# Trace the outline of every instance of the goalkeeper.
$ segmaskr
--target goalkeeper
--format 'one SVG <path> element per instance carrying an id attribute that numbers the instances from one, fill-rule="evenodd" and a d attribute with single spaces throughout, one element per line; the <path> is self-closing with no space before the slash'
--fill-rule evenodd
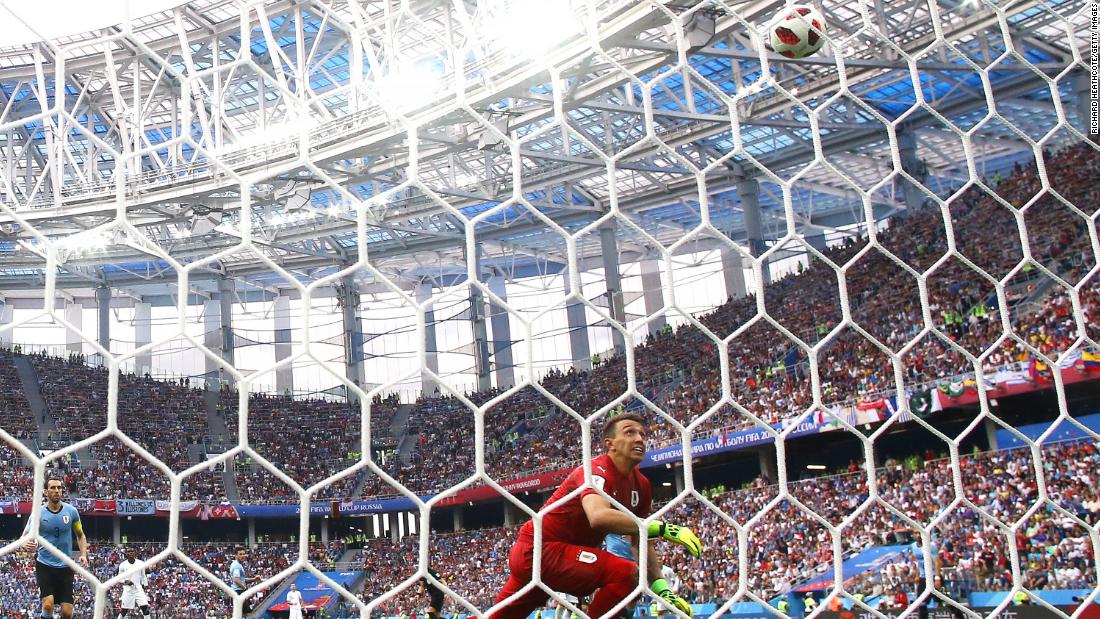
<path id="1" fill-rule="evenodd" d="M 615 533 L 637 538 L 639 531 L 634 519 L 620 511 L 591 486 L 545 513 L 542 520 L 541 582 L 550 589 L 578 596 L 594 595 L 589 610 L 590 617 L 600 618 L 629 597 L 638 584 L 638 564 L 599 549 L 605 535 Z M 651 513 L 652 490 L 649 481 L 637 468 L 646 453 L 644 420 L 636 414 L 624 413 L 613 417 L 604 425 L 602 436 L 607 452 L 591 462 L 593 484 L 642 519 Z M 535 587 L 505 603 L 531 581 L 534 549 L 534 521 L 523 524 L 509 557 L 510 578 L 495 600 L 503 606 L 489 614 L 494 619 L 524 619 L 549 598 L 541 587 Z M 647 581 L 652 590 L 668 605 L 689 616 L 693 613 L 691 606 L 673 592 L 661 574 L 662 564 L 656 553 L 656 540 L 660 538 L 683 545 L 692 556 L 699 557 L 703 550 L 700 541 L 690 529 L 662 522 L 650 522 L 647 527 Z M 585 485 L 584 467 L 577 467 L 546 502 L 552 505 Z M 638 547 L 638 539 L 632 539 L 633 547 Z"/>

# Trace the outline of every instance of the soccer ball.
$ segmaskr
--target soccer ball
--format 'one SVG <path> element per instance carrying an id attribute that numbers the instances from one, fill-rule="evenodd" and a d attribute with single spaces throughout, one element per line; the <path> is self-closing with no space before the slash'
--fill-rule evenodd
<path id="1" fill-rule="evenodd" d="M 793 5 L 785 9 L 770 26 L 770 43 L 774 51 L 788 58 L 802 58 L 817 52 L 826 41 L 822 35 L 826 29 L 826 23 L 819 11 L 809 5 Z"/>

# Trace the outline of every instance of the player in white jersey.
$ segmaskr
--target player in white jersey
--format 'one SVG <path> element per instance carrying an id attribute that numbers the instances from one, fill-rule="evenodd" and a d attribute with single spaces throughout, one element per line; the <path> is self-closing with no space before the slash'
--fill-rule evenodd
<path id="1" fill-rule="evenodd" d="M 554 619 L 570 619 L 573 614 L 568 608 L 555 600 L 554 605 Z M 580 603 L 578 597 L 567 593 L 558 592 L 559 597 L 560 596 L 566 601 L 576 606 Z"/>
<path id="2" fill-rule="evenodd" d="M 286 599 L 289 609 L 289 615 L 288 619 L 303 619 L 302 602 L 302 597 L 301 592 L 297 590 L 296 585 L 292 583 Z"/>
<path id="3" fill-rule="evenodd" d="M 136 552 L 132 547 L 127 547 L 124 552 L 125 560 L 118 566 L 118 573 L 126 576 L 123 582 L 123 590 L 121 600 L 121 610 L 117 619 L 123 619 L 130 616 L 131 611 L 140 611 L 140 616 L 144 619 L 151 619 L 151 613 L 145 588 L 148 584 L 148 578 L 143 567 L 137 563 Z"/>
<path id="4" fill-rule="evenodd" d="M 661 571 L 661 577 L 667 581 L 670 590 L 677 593 L 681 585 L 681 580 L 676 574 L 674 569 L 667 565 L 663 565 Z"/>

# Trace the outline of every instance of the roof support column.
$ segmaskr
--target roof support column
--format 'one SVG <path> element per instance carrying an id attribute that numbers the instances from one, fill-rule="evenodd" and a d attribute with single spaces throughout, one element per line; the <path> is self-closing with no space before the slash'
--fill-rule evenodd
<path id="1" fill-rule="evenodd" d="M 66 326 L 66 349 L 71 353 L 75 353 L 79 354 L 83 352 L 83 341 L 81 337 L 83 309 L 83 304 L 72 302 L 66 302 L 63 315 L 65 320 L 70 326 Z"/>
<path id="2" fill-rule="evenodd" d="M 737 180 L 736 185 L 736 190 L 740 198 L 743 211 L 749 251 L 753 258 L 759 258 L 767 249 L 763 240 L 762 223 L 762 214 L 759 202 L 759 183 L 755 178 Z M 764 286 L 771 283 L 770 270 L 770 266 L 766 260 L 762 265 L 763 281 Z"/>
<path id="3" fill-rule="evenodd" d="M 204 346 L 211 351 L 220 352 L 221 342 L 221 306 L 218 299 L 208 299 L 204 304 Z M 219 379 L 220 367 L 213 358 L 204 355 L 205 361 L 205 375 L 208 382 L 208 388 L 216 388 L 213 383 Z"/>
<path id="4" fill-rule="evenodd" d="M 744 297 L 747 293 L 747 289 L 744 271 L 744 263 L 742 254 L 734 248 L 724 246 L 720 251 L 721 255 L 723 278 L 728 299 L 738 299 Z"/>
<path id="5" fill-rule="evenodd" d="M 0 326 L 10 325 L 13 321 L 14 313 L 14 307 L 4 300 L 0 301 Z M 7 347 L 11 347 L 13 340 L 13 329 L 8 329 L 0 333 L 0 345 Z"/>
<path id="6" fill-rule="evenodd" d="M 143 302 L 137 302 L 134 306 L 134 317 L 135 347 L 139 348 L 152 343 L 151 330 L 151 304 Z M 136 354 L 135 361 L 135 372 L 140 375 L 151 372 L 151 351 Z"/>
<path id="7" fill-rule="evenodd" d="M 496 378 L 496 386 L 500 389 L 506 389 L 512 387 L 515 383 L 514 363 L 512 353 L 512 340 L 510 330 L 510 316 L 505 307 L 497 304 L 490 299 L 490 324 L 492 331 L 494 370 Z M 498 273 L 494 273 L 487 282 L 490 291 L 503 301 L 507 302 L 506 280 L 505 275 Z"/>
<path id="8" fill-rule="evenodd" d="M 29 197 L 34 186 L 34 162 L 32 154 L 35 150 L 29 143 L 25 148 L 24 190 L 24 196 Z M 29 136 L 26 141 L 30 142 Z"/>
<path id="9" fill-rule="evenodd" d="M 778 461 L 777 451 L 775 445 L 769 442 L 764 444 L 757 450 L 760 476 L 770 483 L 774 483 L 778 480 L 777 465 Z"/>
<path id="10" fill-rule="evenodd" d="M 827 239 L 825 230 L 821 230 L 819 234 L 807 235 L 804 229 L 803 236 L 803 240 L 811 247 L 819 252 L 824 254 L 827 250 Z M 811 253 L 807 252 L 807 266 L 811 266 L 815 258 Z"/>
<path id="11" fill-rule="evenodd" d="M 344 339 L 345 374 L 347 379 L 355 385 L 361 388 L 365 386 L 364 358 L 362 325 L 358 314 L 358 310 L 361 300 L 359 289 L 353 274 L 347 274 L 342 279 L 342 283 L 338 290 L 338 300 L 342 311 Z M 349 391 L 348 401 L 355 399 Z"/>
<path id="12" fill-rule="evenodd" d="M 472 325 L 475 360 L 475 367 L 477 379 L 478 391 L 485 392 L 491 388 L 490 363 L 490 351 L 486 318 L 486 307 L 484 297 L 480 289 L 473 285 L 469 285 L 470 295 L 469 299 L 470 307 L 470 317 Z M 481 280 L 481 267 L 480 246 L 472 257 L 466 254 L 467 264 L 472 259 L 477 282 Z"/>
<path id="13" fill-rule="evenodd" d="M 827 249 L 827 241 L 826 234 L 823 230 L 820 234 L 817 234 L 808 236 L 804 236 L 805 241 L 812 247 L 818 251 L 824 253 Z"/>
<path id="14" fill-rule="evenodd" d="M 232 297 L 235 292 L 235 285 L 232 279 L 223 277 L 218 280 L 218 297 L 207 300 L 204 304 L 204 345 L 209 349 L 217 352 L 220 358 L 229 365 L 234 365 L 232 321 Z M 205 362 L 206 378 L 208 382 L 217 380 L 226 383 L 232 383 L 231 377 L 221 371 L 219 364 L 213 359 L 206 357 Z"/>
<path id="15" fill-rule="evenodd" d="M 63 167 L 63 158 L 62 149 L 67 146 L 58 138 L 54 123 L 50 122 L 42 123 L 42 129 L 45 135 L 44 143 L 48 148 L 47 156 L 48 174 L 50 182 L 50 188 L 49 192 L 54 201 L 54 205 L 60 207 L 62 178 L 60 173 Z M 56 96 L 63 100 L 65 89 L 60 89 Z M 47 170 L 40 170 L 40 174 L 47 173 Z M 62 102 L 62 110 L 65 104 Z"/>
<path id="16" fill-rule="evenodd" d="M 928 176 L 926 164 L 917 155 L 917 143 L 915 131 L 910 128 L 903 127 L 899 129 L 897 135 L 900 158 L 903 171 L 919 183 L 925 182 Z M 905 205 L 909 211 L 915 211 L 923 205 L 925 195 L 920 186 L 905 178 L 899 178 L 898 183 L 900 184 Z"/>
<path id="17" fill-rule="evenodd" d="M 425 328 L 423 344 L 425 351 L 425 364 L 422 370 L 422 391 L 424 396 L 430 397 L 434 395 L 438 388 L 438 382 L 432 375 L 438 376 L 439 370 L 438 348 L 434 310 L 429 307 L 424 311 Z M 424 279 L 415 287 L 415 297 L 418 304 L 422 304 L 432 297 L 433 287 L 431 280 Z"/>
<path id="18" fill-rule="evenodd" d="M 625 309 L 621 285 L 621 278 L 619 268 L 619 260 L 615 230 L 615 224 L 612 220 L 600 225 L 599 230 L 606 286 L 608 307 L 611 318 L 625 327 Z M 623 355 L 625 351 L 625 341 L 624 334 L 616 328 L 612 328 L 612 338 L 615 355 Z"/>
<path id="19" fill-rule="evenodd" d="M 232 323 L 233 305 L 232 301 L 235 294 L 235 281 L 228 277 L 223 277 L 218 280 L 218 285 L 220 317 L 220 348 L 223 360 L 230 365 L 235 365 L 234 344 L 234 336 Z"/>
<path id="20" fill-rule="evenodd" d="M 651 317 L 656 313 L 657 317 L 647 322 L 649 336 L 655 336 L 660 333 L 667 323 L 666 315 L 662 313 L 657 314 L 664 308 L 663 287 L 660 267 L 655 256 L 647 255 L 639 261 L 644 304 L 647 315 Z"/>
<path id="21" fill-rule="evenodd" d="M 580 301 L 570 300 L 565 307 L 569 336 L 572 364 L 578 372 L 591 370 L 591 353 L 585 307 Z M 570 278 L 568 269 L 562 272 L 563 278 L 563 287 L 567 293 L 570 289 Z M 583 290 L 578 283 L 578 295 L 583 297 Z"/>
<path id="22" fill-rule="evenodd" d="M 289 358 L 292 354 L 290 299 L 287 295 L 279 295 L 274 298 L 273 319 L 275 358 L 277 363 Z M 292 364 L 280 367 L 275 371 L 276 391 L 282 394 L 294 393 L 293 369 Z M 304 307 L 303 311 L 307 311 Z"/>
<path id="23" fill-rule="evenodd" d="M 989 418 L 986 418 L 983 422 L 983 428 L 984 428 L 988 444 L 988 449 L 992 451 L 998 450 L 999 448 L 997 433 L 1000 428 L 1000 426 Z"/>
<path id="24" fill-rule="evenodd" d="M 17 156 L 15 154 L 16 143 L 15 140 L 15 133 L 10 127 L 5 133 L 5 155 L 3 159 L 5 163 L 4 168 L 4 176 L 12 190 L 13 195 L 17 192 L 18 182 L 18 177 L 16 173 Z"/>
<path id="25" fill-rule="evenodd" d="M 0 326 L 10 325 L 13 321 L 14 315 L 14 307 L 5 300 L 0 300 Z M 0 332 L 0 345 L 7 347 L 11 347 L 13 340 L 13 329 L 9 329 L 4 331 Z"/>
<path id="26" fill-rule="evenodd" d="M 98 325 L 97 337 L 99 345 L 105 350 L 110 351 L 110 311 L 111 289 L 106 286 L 101 286 L 96 288 L 95 293 L 96 297 Z"/>

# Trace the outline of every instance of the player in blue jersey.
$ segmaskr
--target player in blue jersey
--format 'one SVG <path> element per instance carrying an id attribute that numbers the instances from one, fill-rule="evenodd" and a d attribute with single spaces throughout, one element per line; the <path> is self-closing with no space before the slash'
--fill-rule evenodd
<path id="1" fill-rule="evenodd" d="M 636 561 L 635 553 L 630 539 L 625 535 L 611 533 L 605 536 L 603 547 L 606 551 L 611 554 L 630 561 Z M 634 616 L 635 603 L 629 603 L 620 613 L 620 617 L 625 619 Z"/>
<path id="2" fill-rule="evenodd" d="M 248 583 L 260 581 L 260 577 L 248 577 L 245 570 L 244 563 L 247 557 L 247 549 L 243 546 L 235 547 L 234 559 L 230 565 L 229 576 L 229 584 L 234 593 L 238 595 L 242 595 L 248 587 Z M 243 609 L 246 614 L 252 610 L 252 599 L 250 598 L 244 601 Z M 228 597 L 228 603 L 229 609 L 233 610 L 234 597 Z"/>
<path id="3" fill-rule="evenodd" d="M 79 563 L 85 568 L 89 567 L 87 541 L 78 511 L 72 505 L 62 502 L 63 484 L 59 479 L 49 479 L 46 486 L 47 501 L 40 515 L 39 536 L 70 557 L 73 552 L 73 536 L 75 535 L 79 550 Z M 55 608 L 60 607 L 61 619 L 71 619 L 74 611 L 74 572 L 51 550 L 44 546 L 39 548 L 36 540 L 32 539 L 24 547 L 29 550 L 37 549 L 35 569 L 42 607 L 41 616 L 45 619 L 53 619 Z M 31 528 L 29 521 L 24 533 Z"/>
<path id="4" fill-rule="evenodd" d="M 628 560 L 635 561 L 634 552 L 631 542 L 625 535 L 611 533 L 606 536 L 604 542 L 604 546 L 606 551 L 614 555 Z"/>

